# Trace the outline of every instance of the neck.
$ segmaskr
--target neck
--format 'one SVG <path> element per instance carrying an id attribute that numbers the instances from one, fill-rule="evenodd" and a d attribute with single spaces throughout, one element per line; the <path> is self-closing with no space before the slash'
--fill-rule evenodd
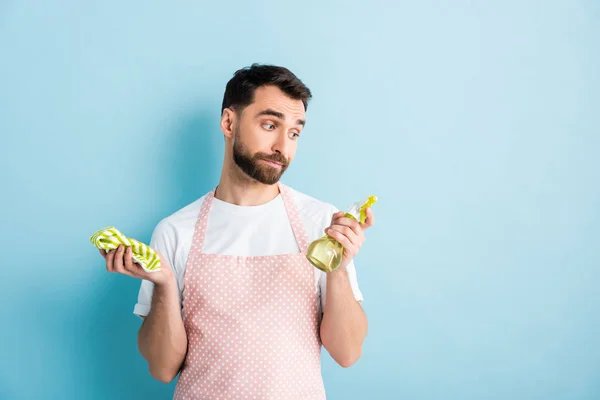
<path id="1" fill-rule="evenodd" d="M 237 165 L 224 165 L 218 186 L 215 193 L 215 198 L 228 203 L 240 206 L 256 206 L 264 204 L 274 199 L 279 193 L 279 189 L 277 184 L 269 185 L 263 184 L 249 177 L 242 172 Z"/>

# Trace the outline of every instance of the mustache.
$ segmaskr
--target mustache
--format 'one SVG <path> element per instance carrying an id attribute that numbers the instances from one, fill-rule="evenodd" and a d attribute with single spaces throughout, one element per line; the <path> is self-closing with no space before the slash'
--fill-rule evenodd
<path id="1" fill-rule="evenodd" d="M 289 162 L 288 162 L 287 158 L 282 155 L 279 153 L 275 153 L 271 155 L 269 155 L 262 153 L 257 153 L 256 158 L 279 163 L 283 165 L 283 166 L 287 166 Z"/>

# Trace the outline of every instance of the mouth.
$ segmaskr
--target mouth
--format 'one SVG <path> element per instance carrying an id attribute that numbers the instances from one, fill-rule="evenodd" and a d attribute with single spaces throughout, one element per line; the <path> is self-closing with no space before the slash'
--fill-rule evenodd
<path id="1" fill-rule="evenodd" d="M 283 164 L 278 162 L 264 159 L 261 159 L 261 161 L 265 162 L 265 163 L 274 168 L 282 168 L 283 166 Z"/>

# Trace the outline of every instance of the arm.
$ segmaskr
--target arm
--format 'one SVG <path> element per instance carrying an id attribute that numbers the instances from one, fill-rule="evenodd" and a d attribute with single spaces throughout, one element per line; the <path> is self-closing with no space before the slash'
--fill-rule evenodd
<path id="1" fill-rule="evenodd" d="M 321 339 L 324 346 L 336 362 L 341 366 L 345 368 L 349 367 L 359 359 L 362 353 L 362 344 L 367 334 L 368 326 L 367 318 L 360 304 L 355 298 L 352 291 L 346 268 L 339 267 L 336 271 L 328 273 L 327 280 L 326 300 L 323 318 L 321 324 Z"/>
<path id="2" fill-rule="evenodd" d="M 354 364 L 360 357 L 362 353 L 362 345 L 366 337 L 368 329 L 368 321 L 360 303 L 355 299 L 346 268 L 357 254 L 365 239 L 363 231 L 374 224 L 374 217 L 371 209 L 366 210 L 367 220 L 362 224 L 353 219 L 344 217 L 344 212 L 338 212 L 332 216 L 331 226 L 325 230 L 327 234 L 343 245 L 344 251 L 340 267 L 333 272 L 327 273 L 326 294 L 326 299 L 320 334 L 323 345 L 338 364 L 345 368 Z"/>
<path id="3" fill-rule="evenodd" d="M 138 348 L 143 357 L 147 360 L 150 373 L 155 379 L 165 383 L 172 381 L 178 373 L 185 359 L 188 344 L 186 333 L 181 315 L 177 285 L 172 275 L 165 283 L 155 285 L 151 309 L 148 315 L 144 320 L 138 334 Z"/>
<path id="4" fill-rule="evenodd" d="M 178 374 L 187 352 L 187 337 L 181 315 L 178 290 L 175 276 L 165 257 L 159 252 L 162 267 L 159 271 L 147 272 L 131 260 L 131 248 L 120 247 L 107 253 L 103 250 L 99 251 L 105 259 L 107 271 L 145 280 L 151 282 L 154 286 L 150 312 L 143 322 L 138 334 L 138 348 L 143 357 L 147 360 L 151 376 L 162 382 L 168 383 Z"/>

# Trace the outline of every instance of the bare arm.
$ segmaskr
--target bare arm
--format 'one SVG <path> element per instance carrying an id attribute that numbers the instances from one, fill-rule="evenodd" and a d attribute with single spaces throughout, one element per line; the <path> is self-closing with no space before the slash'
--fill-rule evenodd
<path id="1" fill-rule="evenodd" d="M 188 342 L 180 310 L 178 290 L 175 280 L 172 279 L 161 285 L 155 285 L 153 294 L 151 310 L 143 322 L 138 334 L 138 348 L 143 357 L 147 360 L 150 373 L 155 379 L 165 383 L 171 382 L 178 373 L 185 359 Z"/>
<path id="2" fill-rule="evenodd" d="M 321 326 L 321 339 L 324 346 L 335 361 L 342 367 L 348 368 L 359 359 L 362 353 L 362 344 L 367 334 L 368 326 L 367 318 L 361 306 L 353 294 L 347 272 L 345 268 L 339 268 L 327 276 L 327 284 L 325 308 Z"/>
<path id="3" fill-rule="evenodd" d="M 349 367 L 357 361 L 362 354 L 362 345 L 367 334 L 368 328 L 367 318 L 361 306 L 354 296 L 346 268 L 358 252 L 365 240 L 364 231 L 374 224 L 374 216 L 371 209 L 366 209 L 366 221 L 362 223 L 350 218 L 346 218 L 344 212 L 338 212 L 333 215 L 330 227 L 325 230 L 327 234 L 343 245 L 344 251 L 340 267 L 334 271 L 327 274 L 326 300 L 323 318 L 321 324 L 321 340 L 324 346 L 337 363 L 343 367 Z"/>
<path id="4" fill-rule="evenodd" d="M 107 271 L 149 281 L 154 284 L 151 308 L 150 312 L 143 322 L 138 334 L 138 347 L 141 354 L 147 361 L 151 375 L 159 381 L 167 383 L 173 380 L 179 371 L 184 361 L 187 351 L 187 338 L 181 314 L 178 290 L 176 280 L 171 268 L 163 255 L 159 253 L 162 267 L 159 271 L 151 272 L 146 272 L 137 264 L 133 263 L 131 256 L 131 248 L 126 249 L 121 245 L 117 250 L 107 252 L 100 250 L 101 255 L 105 258 Z"/>

